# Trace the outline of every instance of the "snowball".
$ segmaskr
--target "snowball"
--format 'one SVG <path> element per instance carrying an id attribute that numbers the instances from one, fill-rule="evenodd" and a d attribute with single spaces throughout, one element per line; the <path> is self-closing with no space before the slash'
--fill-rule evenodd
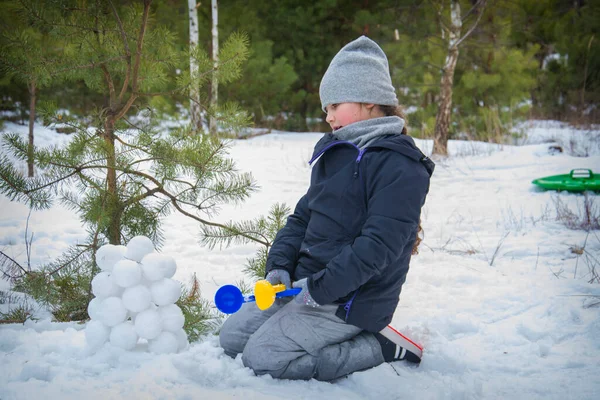
<path id="1" fill-rule="evenodd" d="M 177 331 L 176 330 L 175 335 L 178 341 L 178 352 L 179 352 L 188 348 L 189 343 L 188 338 L 186 332 L 182 329 L 181 329 Z"/>
<path id="2" fill-rule="evenodd" d="M 115 284 L 111 276 L 108 272 L 99 272 L 92 280 L 92 292 L 96 297 L 105 298 L 119 295 L 120 293 L 119 287 Z"/>
<path id="3" fill-rule="evenodd" d="M 162 258 L 160 254 L 156 253 L 151 253 L 142 258 L 141 265 L 144 279 L 150 281 L 156 281 L 164 278 L 163 272 L 160 265 Z"/>
<path id="4" fill-rule="evenodd" d="M 123 259 L 116 263 L 113 269 L 112 276 L 114 282 L 119 286 L 125 288 L 131 287 L 136 285 L 140 283 L 142 275 L 141 269 L 137 262 L 125 259 Z"/>
<path id="5" fill-rule="evenodd" d="M 117 325 L 113 327 L 110 333 L 110 343 L 115 346 L 127 350 L 131 350 L 137 345 L 138 337 L 133 324 L 130 320 Z"/>
<path id="6" fill-rule="evenodd" d="M 87 311 L 89 316 L 92 320 L 99 320 L 100 318 L 100 312 L 101 304 L 103 300 L 104 299 L 96 297 L 92 299 L 88 305 Z"/>
<path id="7" fill-rule="evenodd" d="M 129 317 L 133 320 L 135 320 L 135 318 L 139 313 L 140 312 L 136 312 L 129 310 L 128 309 L 127 316 Z M 158 308 L 154 303 L 150 302 L 149 305 L 144 311 L 149 309 L 152 310 L 157 310 Z"/>
<path id="8" fill-rule="evenodd" d="M 176 273 L 176 262 L 172 257 L 157 253 L 150 253 L 143 258 L 141 262 L 144 277 L 150 281 L 156 281 L 165 278 L 170 278 Z"/>
<path id="9" fill-rule="evenodd" d="M 138 285 L 125 289 L 122 298 L 123 303 L 126 309 L 133 312 L 138 312 L 142 311 L 146 309 L 150 306 L 151 299 L 151 295 L 149 289 L 142 285 Z"/>
<path id="10" fill-rule="evenodd" d="M 165 278 L 172 278 L 174 275 L 176 271 L 177 267 L 175 259 L 173 257 L 166 255 L 162 255 L 163 259 L 161 263 L 161 268 L 163 272 Z"/>
<path id="11" fill-rule="evenodd" d="M 87 344 L 92 348 L 96 348 L 101 346 L 109 339 L 110 329 L 101 322 L 92 320 L 87 325 L 85 329 L 85 336 Z"/>
<path id="12" fill-rule="evenodd" d="M 139 262 L 142 260 L 144 256 L 154 251 L 154 246 L 151 240 L 144 236 L 136 236 L 131 239 L 127 245 L 127 250 L 125 256 L 127 258 L 134 261 Z"/>
<path id="13" fill-rule="evenodd" d="M 163 330 L 172 332 L 176 332 L 183 328 L 185 320 L 184 315 L 182 311 L 177 305 L 173 304 L 168 305 L 159 307 L 158 311 L 161 318 Z"/>
<path id="14" fill-rule="evenodd" d="M 152 284 L 150 288 L 151 293 L 152 297 L 152 301 L 157 305 L 162 306 L 175 303 L 181 295 L 181 284 L 177 281 L 170 279 L 166 278 Z"/>
<path id="15" fill-rule="evenodd" d="M 136 333 L 141 337 L 147 339 L 154 339 L 161 333 L 162 329 L 161 319 L 159 313 L 155 310 L 149 309 L 139 313 L 135 318 L 134 324 Z"/>
<path id="16" fill-rule="evenodd" d="M 99 319 L 105 326 L 112 327 L 126 320 L 127 314 L 127 309 L 125 308 L 121 299 L 117 297 L 110 297 L 102 301 L 99 312 Z"/>
<path id="17" fill-rule="evenodd" d="M 179 343 L 174 333 L 168 332 L 162 332 L 153 340 L 149 341 L 149 348 L 150 352 L 157 354 L 161 354 L 176 353 L 178 349 Z"/>
<path id="18" fill-rule="evenodd" d="M 125 254 L 125 250 L 124 246 L 117 246 L 108 244 L 99 248 L 96 253 L 96 264 L 104 271 L 110 272 L 112 269 L 115 263 L 123 258 Z"/>

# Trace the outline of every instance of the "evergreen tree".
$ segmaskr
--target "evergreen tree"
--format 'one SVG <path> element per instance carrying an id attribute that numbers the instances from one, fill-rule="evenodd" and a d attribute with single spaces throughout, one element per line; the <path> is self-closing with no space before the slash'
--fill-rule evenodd
<path id="1" fill-rule="evenodd" d="M 474 30 L 470 40 L 465 43 L 462 56 L 457 65 L 455 92 L 456 99 L 455 106 L 456 130 L 462 133 L 464 138 L 488 141 L 502 142 L 509 136 L 512 126 L 512 120 L 523 116 L 529 109 L 528 101 L 530 92 L 534 88 L 536 67 L 535 54 L 537 47 L 533 45 L 523 49 L 519 49 L 512 45 L 510 38 L 512 27 L 512 3 L 491 2 L 480 22 Z"/>
<path id="2" fill-rule="evenodd" d="M 60 45 L 55 38 L 50 35 L 48 29 L 36 29 L 30 14 L 16 5 L 14 1 L 1 1 L 0 7 L 3 11 L 0 18 L 0 51 L 3 55 L 0 59 L 0 70 L 7 80 L 26 85 L 29 98 L 29 137 L 27 163 L 29 178 L 34 176 L 33 150 L 34 142 L 34 126 L 36 111 L 36 106 L 39 89 L 51 84 L 55 66 L 56 48 Z M 30 7 L 36 7 L 32 3 Z"/>
<path id="3" fill-rule="evenodd" d="M 2 141 L 16 161 L 4 154 L 0 167 L 0 192 L 12 199 L 27 203 L 34 209 L 48 208 L 56 198 L 77 213 L 89 232 L 87 243 L 73 247 L 60 259 L 34 272 L 22 274 L 16 286 L 49 304 L 58 304 L 62 311 L 54 315 L 60 319 L 78 319 L 85 316 L 85 308 L 90 298 L 90 279 L 97 271 L 94 260 L 95 250 L 104 243 L 121 244 L 138 235 L 149 236 L 159 247 L 162 240 L 160 225 L 162 218 L 175 210 L 205 225 L 225 227 L 204 218 L 217 213 L 220 204 L 243 201 L 256 187 L 251 174 L 238 172 L 233 161 L 227 157 L 228 144 L 217 137 L 193 134 L 191 125 L 167 133 L 152 119 L 152 111 L 141 112 L 138 107 L 147 104 L 147 98 L 171 93 L 162 91 L 175 79 L 180 93 L 189 93 L 189 85 L 205 83 L 213 72 L 226 82 L 239 77 L 241 65 L 247 57 L 247 39 L 242 35 L 231 35 L 220 51 L 221 67 L 215 72 L 207 53 L 198 48 L 191 54 L 199 64 L 198 74 L 182 73 L 177 77 L 173 70 L 174 63 L 187 54 L 178 52 L 169 29 L 154 24 L 149 0 L 118 6 L 111 2 L 77 2 L 77 7 L 70 1 L 20 2 L 37 26 L 43 27 L 66 42 L 61 55 L 64 63 L 59 69 L 61 79 L 84 81 L 88 88 L 104 94 L 106 103 L 99 106 L 92 122 L 93 129 L 76 118 L 60 113 L 54 104 L 46 104 L 41 113 L 45 122 L 68 124 L 76 131 L 69 145 L 63 148 L 33 149 L 33 157 L 40 170 L 38 178 L 26 179 L 18 172 L 18 161 L 26 159 L 29 152 L 28 144 L 15 133 L 4 134 Z M 223 128 L 234 131 L 247 123 L 247 117 L 236 105 L 228 104 L 220 112 Z M 44 7 L 58 7 L 59 13 L 49 15 Z M 235 232 L 252 239 L 250 234 Z"/>
<path id="4" fill-rule="evenodd" d="M 516 46 L 521 49 L 535 45 L 537 49 L 535 54 L 538 64 L 536 76 L 537 85 L 531 92 L 531 97 L 537 113 L 541 116 L 558 119 L 571 119 L 575 121 L 590 122 L 598 121 L 600 111 L 597 106 L 600 101 L 600 48 L 597 44 L 600 34 L 600 1 L 596 0 L 583 1 L 543 0 L 535 2 L 520 0 L 514 4 L 512 16 L 513 20 L 512 38 Z"/>

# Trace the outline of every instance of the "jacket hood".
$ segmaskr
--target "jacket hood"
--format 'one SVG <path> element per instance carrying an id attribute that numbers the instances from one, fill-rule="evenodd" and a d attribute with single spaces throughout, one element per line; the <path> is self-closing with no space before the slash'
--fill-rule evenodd
<path id="1" fill-rule="evenodd" d="M 423 154 L 419 148 L 416 145 L 412 137 L 405 135 L 389 135 L 382 138 L 371 144 L 368 148 L 386 148 L 399 153 L 414 160 L 422 163 L 425 167 L 430 177 L 435 169 L 435 165 L 431 159 Z"/>

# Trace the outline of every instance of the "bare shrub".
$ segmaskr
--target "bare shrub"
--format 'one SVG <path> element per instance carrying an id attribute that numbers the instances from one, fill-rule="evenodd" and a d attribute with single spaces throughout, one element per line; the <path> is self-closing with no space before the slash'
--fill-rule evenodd
<path id="1" fill-rule="evenodd" d="M 553 137 L 554 141 L 560 145 L 564 150 L 566 154 L 576 157 L 588 157 L 597 153 L 600 152 L 600 132 L 592 130 L 588 131 L 576 131 L 567 136 L 557 136 Z"/>
<path id="2" fill-rule="evenodd" d="M 587 231 L 600 229 L 600 208 L 598 205 L 594 196 L 584 192 L 583 198 L 582 202 L 577 201 L 577 209 L 573 210 L 557 196 L 553 197 L 553 200 L 556 211 L 557 221 L 561 222 L 566 227 L 573 230 L 583 230 Z"/>

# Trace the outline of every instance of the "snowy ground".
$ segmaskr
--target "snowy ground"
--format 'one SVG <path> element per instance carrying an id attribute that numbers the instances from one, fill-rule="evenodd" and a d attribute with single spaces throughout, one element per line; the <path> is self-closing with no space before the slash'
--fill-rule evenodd
<path id="1" fill-rule="evenodd" d="M 587 232 L 567 229 L 556 218 L 557 204 L 563 204 L 575 213 L 582 213 L 583 195 L 539 191 L 530 183 L 533 178 L 569 172 L 572 168 L 590 168 L 600 173 L 599 131 L 574 131 L 557 123 L 524 125 L 525 145 L 516 147 L 464 142 L 450 142 L 451 157 L 438 162 L 422 217 L 425 236 L 419 255 L 414 258 L 392 325 L 425 346 L 423 362 L 417 367 L 403 363 L 385 364 L 334 383 L 277 381 L 267 376 L 257 377 L 240 362 L 224 356 L 215 336 L 206 337 L 180 354 L 155 356 L 141 346 L 129 353 L 107 345 L 96 354 L 86 348 L 82 325 L 42 321 L 0 326 L 0 399 L 101 399 L 112 398 L 157 399 L 277 399 L 339 398 L 356 399 L 600 399 L 600 305 L 600 283 L 589 283 L 592 268 L 600 269 L 600 231 Z M 307 188 L 310 171 L 307 162 L 319 134 L 298 134 L 282 132 L 234 142 L 231 153 L 241 170 L 252 172 L 262 189 L 241 206 L 223 208 L 218 221 L 247 219 L 267 213 L 273 202 L 285 202 L 292 207 Z M 239 280 L 244 261 L 255 253 L 252 244 L 211 251 L 199 245 L 199 228 L 193 221 L 173 214 L 164 222 L 166 240 L 162 251 L 177 258 L 178 268 L 175 278 L 185 282 L 196 272 L 205 297 L 211 298 L 219 286 Z M 76 216 L 58 205 L 49 210 L 31 213 L 28 232 L 35 233 L 31 259 L 33 265 L 51 260 L 86 235 Z M 24 243 L 27 208 L 0 195 L 0 250 L 24 264 L 26 259 Z M 566 153 L 550 154 L 548 149 L 551 140 L 588 149 L 589 157 L 573 157 Z M 39 145 L 68 140 L 66 136 L 39 128 L 35 134 Z M 417 144 L 428 154 L 432 142 L 417 140 Z M 26 128 L 6 123 L 5 129 L 26 133 Z M 572 251 L 585 246 L 583 256 Z M 599 197 L 594 195 L 596 211 L 600 206 Z M 0 291 L 9 285 L 0 282 Z"/>

